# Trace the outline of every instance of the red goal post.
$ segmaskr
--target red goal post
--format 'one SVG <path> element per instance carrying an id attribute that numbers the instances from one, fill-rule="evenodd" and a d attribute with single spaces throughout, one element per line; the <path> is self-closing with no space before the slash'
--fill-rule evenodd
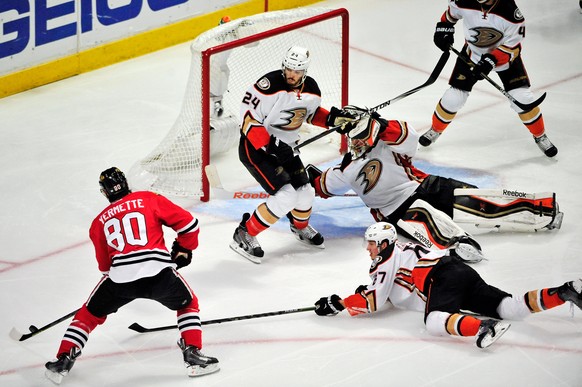
<path id="1" fill-rule="evenodd" d="M 348 85 L 349 15 L 346 9 L 332 9 L 311 7 L 290 10 L 270 12 L 234 20 L 220 25 L 200 35 L 191 45 L 192 62 L 188 84 L 181 112 L 169 133 L 151 153 L 133 166 L 128 175 L 129 182 L 133 189 L 144 189 L 175 197 L 199 197 L 203 201 L 209 200 L 211 190 L 203 168 L 210 163 L 211 155 L 226 152 L 238 155 L 237 147 L 239 138 L 239 110 L 244 93 L 261 75 L 280 68 L 283 57 L 288 48 L 294 45 L 304 46 L 310 50 L 312 60 L 308 72 L 318 83 L 322 92 L 322 106 L 328 109 L 332 106 L 345 106 L 348 102 Z M 319 133 L 321 128 L 311 130 L 302 130 L 302 138 Z M 222 113 L 218 116 L 217 101 L 221 104 Z M 338 139 L 338 151 L 345 150 L 345 142 L 340 147 Z"/>

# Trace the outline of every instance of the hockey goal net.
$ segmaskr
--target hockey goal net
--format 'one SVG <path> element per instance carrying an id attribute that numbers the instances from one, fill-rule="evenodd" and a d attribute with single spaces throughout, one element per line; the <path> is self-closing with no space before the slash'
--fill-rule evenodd
<path id="1" fill-rule="evenodd" d="M 200 35 L 191 45 L 192 61 L 188 83 L 180 115 L 167 135 L 155 149 L 131 168 L 128 178 L 133 189 L 149 190 L 165 195 L 179 197 L 199 197 L 204 201 L 209 199 L 209 185 L 204 173 L 204 167 L 209 164 L 211 155 L 227 151 L 238 156 L 237 148 L 239 137 L 239 112 L 242 99 L 247 88 L 268 72 L 278 69 L 286 52 L 292 46 L 297 45 L 309 48 L 311 60 L 308 74 L 316 79 L 322 92 L 322 106 L 328 109 L 332 106 L 343 106 L 347 104 L 348 72 L 348 12 L 344 9 L 328 9 L 314 7 L 264 13 L 226 22 Z M 320 132 L 321 128 L 313 129 L 302 129 L 302 137 L 307 138 Z"/>

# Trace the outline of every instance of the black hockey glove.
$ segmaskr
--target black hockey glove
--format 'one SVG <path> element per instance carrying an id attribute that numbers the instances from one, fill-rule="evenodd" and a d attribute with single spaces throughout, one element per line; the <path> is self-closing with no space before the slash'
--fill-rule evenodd
<path id="1" fill-rule="evenodd" d="M 267 153 L 274 155 L 279 161 L 282 164 L 288 161 L 294 157 L 294 152 L 292 148 L 286 143 L 271 135 L 269 143 L 266 148 Z"/>
<path id="2" fill-rule="evenodd" d="M 493 55 L 489 54 L 483 54 L 480 60 L 474 67 L 472 71 L 473 75 L 476 80 L 480 80 L 484 79 L 483 75 L 488 75 L 491 71 L 497 64 L 497 59 Z"/>
<path id="3" fill-rule="evenodd" d="M 356 288 L 355 293 L 356 294 L 358 294 L 362 293 L 362 292 L 367 290 L 367 285 L 360 285 Z"/>
<path id="4" fill-rule="evenodd" d="M 326 121 L 326 126 L 331 127 L 335 127 L 339 126 L 338 132 L 342 134 L 346 133 L 354 127 L 357 123 L 358 116 L 349 111 L 344 109 L 339 109 L 335 107 L 332 107 Z"/>
<path id="5" fill-rule="evenodd" d="M 175 240 L 172 245 L 171 256 L 172 261 L 177 264 L 177 269 L 187 266 L 191 263 L 192 259 L 192 250 L 187 249 L 183 247 L 179 244 L 177 240 Z"/>
<path id="6" fill-rule="evenodd" d="M 336 315 L 340 312 L 346 308 L 340 303 L 341 298 L 338 295 L 334 294 L 328 297 L 323 297 L 318 300 L 315 304 L 316 310 L 315 308 L 315 313 L 320 316 Z"/>
<path id="7" fill-rule="evenodd" d="M 434 43 L 437 47 L 443 51 L 449 51 L 450 47 L 454 42 L 454 33 L 455 31 L 454 24 L 447 22 L 443 22 L 441 21 L 436 24 L 435 32 L 433 38 Z"/>

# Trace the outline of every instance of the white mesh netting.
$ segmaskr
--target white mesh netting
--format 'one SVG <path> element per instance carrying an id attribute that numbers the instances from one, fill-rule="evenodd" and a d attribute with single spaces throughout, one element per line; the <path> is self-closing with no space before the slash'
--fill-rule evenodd
<path id="1" fill-rule="evenodd" d="M 245 90 L 266 73 L 280 68 L 282 60 L 288 48 L 294 45 L 299 45 L 310 49 L 311 64 L 307 73 L 316 79 L 322 91 L 322 106 L 328 108 L 332 106 L 342 106 L 342 88 L 347 87 L 342 80 L 344 69 L 342 61 L 342 18 L 333 10 L 322 8 L 298 8 L 292 10 L 269 12 L 235 20 L 220 25 L 200 35 L 191 45 L 192 59 L 190 74 L 180 115 L 162 142 L 147 156 L 135 164 L 128 173 L 128 178 L 133 190 L 149 190 L 170 196 L 187 197 L 205 195 L 202 182 L 203 156 L 202 130 L 209 132 L 210 155 L 228 151 L 235 157 L 239 157 L 235 147 L 239 139 L 239 109 Z M 202 92 L 203 53 L 211 47 L 216 47 L 230 42 L 237 47 L 210 55 L 210 87 L 205 96 Z M 202 102 L 206 98 L 209 102 L 210 128 L 204 128 Z M 260 41 L 238 45 L 238 40 L 260 35 Z M 319 22 L 322 15 L 331 13 L 335 16 Z M 282 29 L 301 27 L 280 33 Z M 310 20 L 316 16 L 317 22 Z M 222 111 L 216 109 L 221 105 Z"/>

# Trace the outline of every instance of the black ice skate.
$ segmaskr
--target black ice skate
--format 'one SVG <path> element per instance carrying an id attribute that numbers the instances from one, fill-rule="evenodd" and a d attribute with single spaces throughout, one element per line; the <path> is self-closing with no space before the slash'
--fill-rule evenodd
<path id="1" fill-rule="evenodd" d="M 295 227 L 292 215 L 288 212 L 287 217 L 290 223 L 290 229 L 291 231 L 299 241 L 308 245 L 323 249 L 325 247 L 323 243 L 324 239 L 322 235 L 310 225 L 302 229 Z"/>
<path id="2" fill-rule="evenodd" d="M 182 351 L 185 365 L 187 369 L 187 373 L 189 377 L 196 377 L 220 371 L 219 362 L 216 358 L 203 355 L 198 348 L 194 346 L 186 346 L 184 340 L 185 339 L 179 339 L 178 345 Z"/>
<path id="3" fill-rule="evenodd" d="M 246 222 L 250 217 L 250 213 L 245 213 L 240 224 L 236 229 L 233 236 L 233 240 L 230 244 L 231 249 L 254 263 L 259 264 L 261 263 L 261 259 L 264 255 L 264 252 L 258 242 L 256 237 L 249 235 L 246 226 Z"/>
<path id="4" fill-rule="evenodd" d="M 553 157 L 558 153 L 557 149 L 549 139 L 546 134 L 541 135 L 543 136 L 538 137 L 534 137 L 535 142 L 543 153 L 548 157 Z"/>
<path id="5" fill-rule="evenodd" d="M 568 282 L 558 288 L 558 295 L 561 299 L 565 301 L 569 301 L 575 304 L 578 308 L 582 309 L 582 279 L 576 279 L 578 280 Z"/>
<path id="6" fill-rule="evenodd" d="M 471 237 L 466 235 L 452 237 L 447 246 L 450 250 L 451 255 L 459 258 L 465 262 L 470 263 L 476 263 L 482 261 L 484 258 L 480 245 Z"/>
<path id="7" fill-rule="evenodd" d="M 480 348 L 487 348 L 497 340 L 508 330 L 511 325 L 506 322 L 490 319 L 481 321 L 478 333 L 476 337 L 476 345 Z"/>
<path id="8" fill-rule="evenodd" d="M 62 382 L 63 377 L 67 375 L 72 368 L 74 364 L 77 357 L 81 355 L 81 351 L 77 347 L 73 347 L 69 353 L 62 354 L 54 361 L 45 363 L 46 370 L 45 375 L 49 380 L 58 385 Z"/>
<path id="9" fill-rule="evenodd" d="M 419 140 L 420 145 L 427 147 L 434 143 L 439 138 L 442 133 L 436 132 L 432 127 L 420 137 Z"/>

